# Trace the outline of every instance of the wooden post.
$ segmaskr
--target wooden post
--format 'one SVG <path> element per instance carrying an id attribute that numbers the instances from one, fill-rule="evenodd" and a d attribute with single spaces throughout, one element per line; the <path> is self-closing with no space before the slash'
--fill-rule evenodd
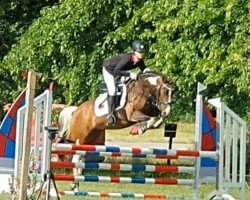
<path id="1" fill-rule="evenodd" d="M 33 102 L 35 94 L 36 85 L 37 73 L 30 71 L 28 74 L 28 78 L 26 94 L 26 111 L 24 127 L 23 144 L 22 154 L 21 169 L 20 183 L 19 194 L 19 200 L 26 200 L 27 198 L 27 194 L 28 176 L 28 172 L 30 155 L 30 151 L 31 133 L 32 122 L 33 110 Z"/>

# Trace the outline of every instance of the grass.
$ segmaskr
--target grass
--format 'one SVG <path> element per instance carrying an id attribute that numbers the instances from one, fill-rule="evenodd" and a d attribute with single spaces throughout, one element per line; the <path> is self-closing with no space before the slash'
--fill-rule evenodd
<path id="1" fill-rule="evenodd" d="M 80 184 L 80 191 L 90 191 L 128 193 L 157 193 L 170 194 L 180 196 L 184 196 L 187 200 L 187 197 L 191 197 L 193 190 L 191 186 L 158 185 L 140 184 L 128 184 L 106 183 L 96 183 L 86 182 Z M 106 137 L 106 142 L 115 142 L 134 143 L 144 143 L 151 142 L 167 144 L 169 139 L 163 137 L 164 133 L 163 128 L 156 129 L 147 131 L 145 134 L 135 136 L 129 135 L 130 128 L 126 128 L 118 131 L 108 131 Z M 177 127 L 177 134 L 175 139 L 174 137 L 174 143 L 184 143 L 192 145 L 194 144 L 194 124 L 183 123 L 179 123 Z M 122 176 L 142 177 L 144 176 L 151 177 L 154 175 L 152 173 L 148 173 L 142 172 L 136 174 L 135 172 L 118 172 L 117 176 Z M 202 198 L 214 189 L 214 185 L 204 184 L 200 186 L 200 194 L 201 198 Z M 100 175 L 104 176 L 113 175 L 114 172 L 104 171 L 92 171 L 90 172 L 85 170 L 85 175 Z M 158 173 L 157 176 L 158 177 L 166 176 L 182 178 L 182 179 L 190 177 L 192 175 L 186 174 L 187 175 L 179 174 L 168 174 Z M 66 196 L 62 196 L 62 200 L 66 199 L 75 200 L 82 198 L 88 200 L 99 199 L 96 197 L 84 197 Z M 62 181 L 56 183 L 59 190 L 69 190 L 69 182 L 60 182 Z M 135 162 L 143 163 L 147 161 L 152 164 L 163 164 L 167 161 L 157 160 L 157 161 L 149 159 L 142 161 L 138 158 Z M 0 200 L 8 200 L 11 198 L 6 194 L 4 195 L 0 195 Z M 186 165 L 193 164 L 189 161 L 185 161 L 179 162 L 179 160 L 177 164 Z M 124 163 L 128 160 L 120 157 L 119 162 Z M 249 197 L 250 195 L 250 190 L 247 188 L 246 196 Z M 234 196 L 238 196 L 237 190 L 233 191 Z M 111 200 L 117 200 L 122 198 L 108 198 Z M 63 171 L 55 173 L 64 173 L 64 169 Z M 69 173 L 67 169 L 65 173 Z M 175 164 L 177 161 L 173 161 Z"/>
<path id="2" fill-rule="evenodd" d="M 143 193 L 141 194 L 150 193 L 154 193 L 171 194 L 175 196 L 183 197 L 184 196 L 186 200 L 187 199 L 192 198 L 192 194 L 193 190 L 191 186 L 175 186 L 153 185 L 148 185 L 132 184 L 134 185 L 128 184 L 105 183 L 81 183 L 80 186 L 80 191 L 99 191 L 125 193 Z M 214 189 L 214 185 L 207 184 L 203 184 L 200 188 L 200 192 L 201 198 L 204 198 L 204 196 Z M 79 197 L 75 196 L 62 196 L 61 199 L 64 200 L 78 200 L 80 199 L 89 200 L 104 199 L 102 198 L 82 196 Z M 60 191 L 61 190 L 69 190 L 69 182 L 57 182 L 56 184 Z M 10 198 L 8 194 L 4 194 L 6 195 L 0 195 L 0 199 L 3 200 L 9 200 Z M 112 197 L 107 199 L 112 200 L 121 200 L 121 198 L 117 197 L 116 198 Z M 235 190 L 234 189 L 233 194 L 235 197 L 239 196 L 237 191 Z M 250 197 L 250 190 L 248 189 L 246 193 L 246 197 Z M 52 198 L 55 199 L 57 198 Z"/>
<path id="3" fill-rule="evenodd" d="M 158 129 L 153 129 L 149 130 L 143 134 L 134 136 L 129 134 L 131 127 L 123 129 L 122 129 L 118 131 L 116 130 L 108 130 L 107 133 L 106 137 L 106 141 L 120 141 L 133 143 L 134 142 L 152 142 L 167 143 L 169 140 L 169 138 L 164 138 L 164 131 L 163 127 Z M 174 140 L 175 143 L 184 143 L 193 144 L 194 142 L 194 124 L 184 123 L 178 123 L 177 130 L 176 138 Z"/>

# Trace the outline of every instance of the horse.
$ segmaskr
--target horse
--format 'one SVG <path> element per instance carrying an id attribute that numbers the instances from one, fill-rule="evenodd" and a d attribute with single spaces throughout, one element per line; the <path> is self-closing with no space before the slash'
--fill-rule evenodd
<path id="1" fill-rule="evenodd" d="M 120 129 L 128 127 L 139 122 L 146 122 L 144 126 L 140 127 L 137 131 L 137 134 L 141 134 L 150 128 L 159 126 L 163 121 L 163 119 L 169 115 L 171 106 L 170 106 L 173 87 L 173 83 L 164 76 L 155 72 L 148 73 L 139 74 L 137 80 L 130 79 L 126 81 L 125 86 L 126 100 L 124 106 L 116 110 L 114 114 L 117 122 L 113 125 L 106 125 L 107 112 L 103 115 L 98 115 L 95 106 L 98 99 L 94 99 L 83 102 L 79 107 L 68 107 L 60 113 L 59 122 L 63 128 L 59 136 L 67 139 L 65 140 L 79 144 L 104 145 L 105 143 L 105 129 Z M 104 99 L 97 107 L 102 107 Z M 73 158 L 74 161 L 79 161 L 79 156 L 77 159 Z"/>

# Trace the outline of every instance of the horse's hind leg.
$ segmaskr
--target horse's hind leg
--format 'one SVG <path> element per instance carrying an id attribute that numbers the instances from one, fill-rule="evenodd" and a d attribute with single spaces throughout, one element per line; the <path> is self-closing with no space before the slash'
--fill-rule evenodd
<path id="1" fill-rule="evenodd" d="M 86 138 L 85 137 L 83 141 L 76 140 L 76 144 L 81 144 L 100 145 L 104 145 L 105 141 L 105 130 L 95 129 L 90 130 L 92 131 L 88 131 L 88 134 Z M 102 157 L 83 157 L 78 155 L 74 155 L 72 161 L 73 162 L 80 162 L 82 158 L 83 161 L 84 159 L 84 162 L 101 162 L 106 158 Z M 79 183 L 78 181 L 74 181 L 71 185 L 71 189 L 75 191 L 79 191 Z M 73 171 L 74 176 L 83 174 L 82 173 L 82 169 L 80 169 L 74 168 Z"/>
<path id="2" fill-rule="evenodd" d="M 75 190 L 73 191 L 77 192 L 79 191 L 79 181 L 75 181 L 73 182 L 72 182 L 71 186 L 71 190 Z M 77 163 L 81 161 L 82 157 L 83 156 L 77 155 L 73 155 L 72 161 L 73 163 Z M 81 175 L 82 173 L 82 169 L 80 168 L 73 168 L 73 175 L 76 176 Z M 79 145 L 79 140 L 77 140 L 75 144 Z"/>
<path id="3" fill-rule="evenodd" d="M 103 129 L 104 130 L 97 129 L 93 129 L 93 131 L 92 129 L 86 138 L 85 138 L 84 142 L 85 144 L 98 145 L 104 145 L 105 143 L 105 130 Z M 106 157 L 100 156 L 86 156 L 85 158 L 85 162 L 103 162 L 105 158 Z"/>

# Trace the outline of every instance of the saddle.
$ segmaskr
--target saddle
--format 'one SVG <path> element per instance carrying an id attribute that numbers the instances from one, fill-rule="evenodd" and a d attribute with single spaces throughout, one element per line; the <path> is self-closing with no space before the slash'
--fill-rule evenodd
<path id="1" fill-rule="evenodd" d="M 94 107 L 95 115 L 98 117 L 100 117 L 108 114 L 108 103 L 107 99 L 108 95 L 107 87 L 105 83 L 102 83 L 100 86 L 100 95 L 96 98 Z M 117 85 L 116 97 L 115 104 L 115 110 L 117 111 L 121 109 L 125 106 L 126 102 L 127 92 L 127 88 L 126 83 L 122 82 L 119 82 Z"/>

